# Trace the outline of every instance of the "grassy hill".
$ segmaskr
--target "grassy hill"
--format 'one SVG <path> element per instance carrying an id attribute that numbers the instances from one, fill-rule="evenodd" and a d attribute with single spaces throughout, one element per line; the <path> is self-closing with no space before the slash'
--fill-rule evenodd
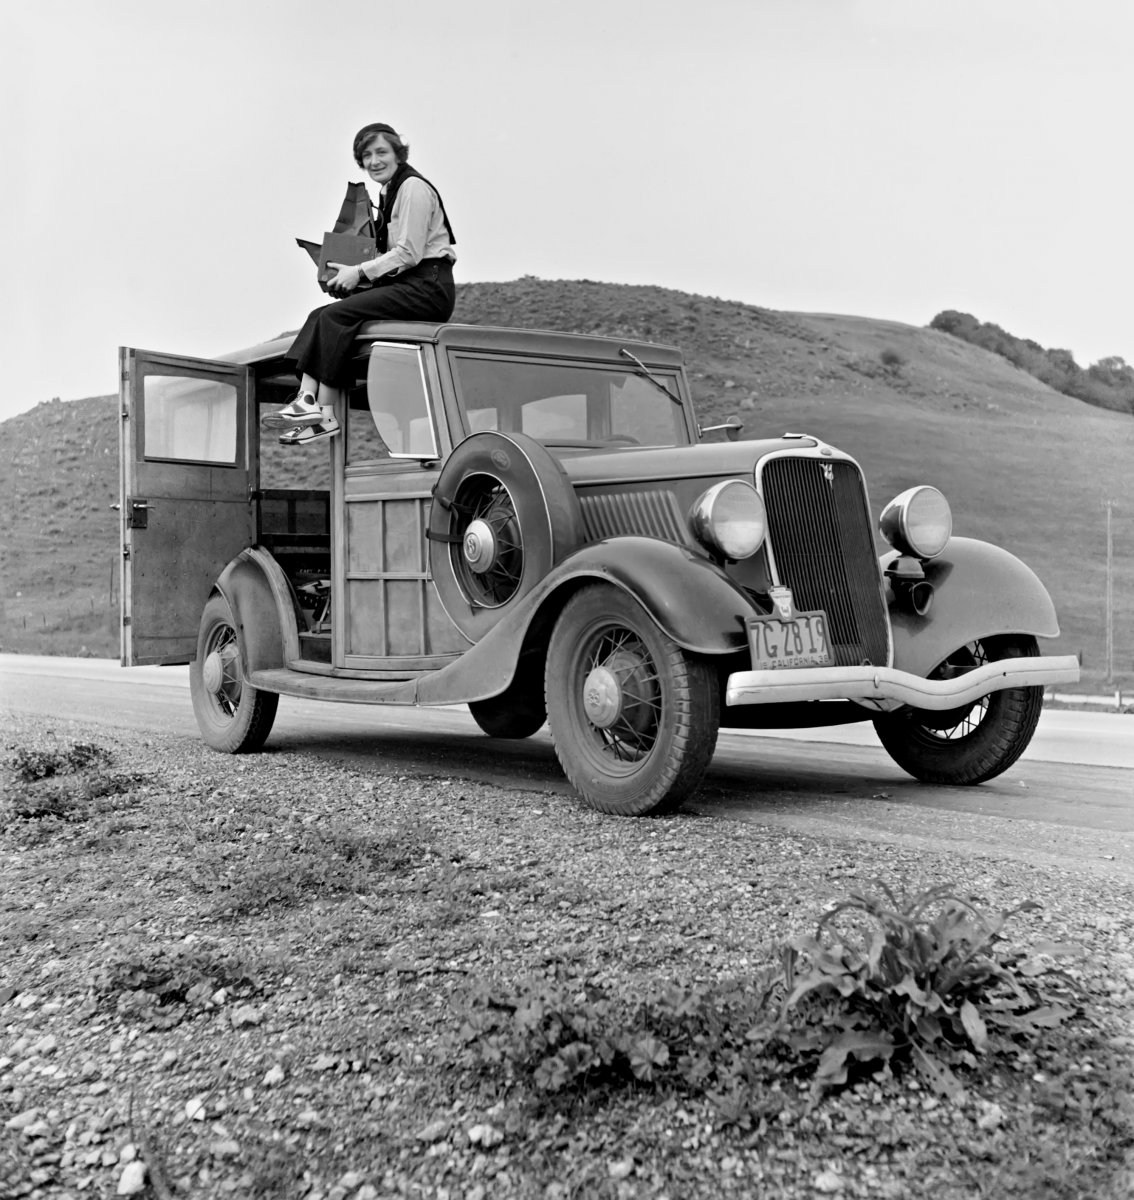
<path id="1" fill-rule="evenodd" d="M 794 430 L 815 434 L 856 456 L 865 467 L 875 510 L 904 487 L 923 482 L 941 487 L 953 506 L 956 532 L 997 542 L 1020 556 L 1040 574 L 1056 600 L 1064 636 L 1044 649 L 1082 654 L 1087 677 L 1098 681 L 1105 662 L 1105 499 L 1115 500 L 1115 664 L 1127 684 L 1134 679 L 1134 419 L 1058 394 L 998 356 L 937 331 L 861 317 L 787 313 L 654 287 L 527 279 L 461 286 L 456 319 L 472 323 L 551 328 L 673 342 L 683 347 L 702 424 L 739 414 L 749 437 Z M 0 536 L 0 650 L 117 655 L 117 516 L 108 507 L 117 500 L 117 425 L 115 397 L 103 396 L 78 401 L 45 403 L 0 425 L 0 499 L 8 516 Z M 264 332 L 252 329 L 249 345 Z"/>

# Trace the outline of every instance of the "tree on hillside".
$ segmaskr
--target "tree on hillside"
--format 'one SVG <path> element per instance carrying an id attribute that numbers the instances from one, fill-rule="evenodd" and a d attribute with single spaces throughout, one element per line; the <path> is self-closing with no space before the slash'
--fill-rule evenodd
<path id="1" fill-rule="evenodd" d="M 955 310 L 945 310 L 935 315 L 929 326 L 997 354 L 1054 389 L 1100 407 L 1134 413 L 1134 368 L 1117 355 L 1103 358 L 1085 370 L 1078 365 L 1070 351 L 1063 349 L 1046 350 L 1034 340 L 1018 338 L 994 323 L 979 321 L 975 316 Z"/>

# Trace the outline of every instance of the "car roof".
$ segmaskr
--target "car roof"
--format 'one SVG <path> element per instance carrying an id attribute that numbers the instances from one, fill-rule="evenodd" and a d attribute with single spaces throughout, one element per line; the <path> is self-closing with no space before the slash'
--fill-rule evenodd
<path id="1" fill-rule="evenodd" d="M 623 347 L 642 360 L 658 365 L 680 367 L 684 360 L 679 348 L 632 339 L 528 329 L 448 323 L 402 322 L 369 322 L 361 328 L 358 337 L 368 339 L 433 343 L 443 348 L 546 357 L 580 357 L 623 363 L 627 361 L 620 353 Z M 284 357 L 297 335 L 292 332 L 252 347 L 221 356 L 222 361 L 253 364 Z"/>

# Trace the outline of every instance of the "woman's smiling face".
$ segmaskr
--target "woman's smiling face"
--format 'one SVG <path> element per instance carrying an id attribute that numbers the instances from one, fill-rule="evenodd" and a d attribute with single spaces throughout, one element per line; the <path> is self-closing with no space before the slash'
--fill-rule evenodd
<path id="1" fill-rule="evenodd" d="M 376 134 L 366 145 L 361 153 L 362 167 L 375 182 L 383 185 L 389 182 L 399 165 L 394 148 L 384 134 Z"/>

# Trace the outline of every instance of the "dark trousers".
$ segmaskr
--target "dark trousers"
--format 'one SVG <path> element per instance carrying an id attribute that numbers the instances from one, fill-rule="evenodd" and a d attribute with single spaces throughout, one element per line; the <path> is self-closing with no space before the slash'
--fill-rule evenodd
<path id="1" fill-rule="evenodd" d="M 352 381 L 350 366 L 354 355 L 356 335 L 363 324 L 370 321 L 389 320 L 434 322 L 447 321 L 454 311 L 456 295 L 451 260 L 438 258 L 426 260 L 398 275 L 379 279 L 374 286 L 312 311 L 293 342 L 288 357 L 296 361 L 298 374 L 309 374 L 321 383 L 338 388 L 349 386 Z"/>

